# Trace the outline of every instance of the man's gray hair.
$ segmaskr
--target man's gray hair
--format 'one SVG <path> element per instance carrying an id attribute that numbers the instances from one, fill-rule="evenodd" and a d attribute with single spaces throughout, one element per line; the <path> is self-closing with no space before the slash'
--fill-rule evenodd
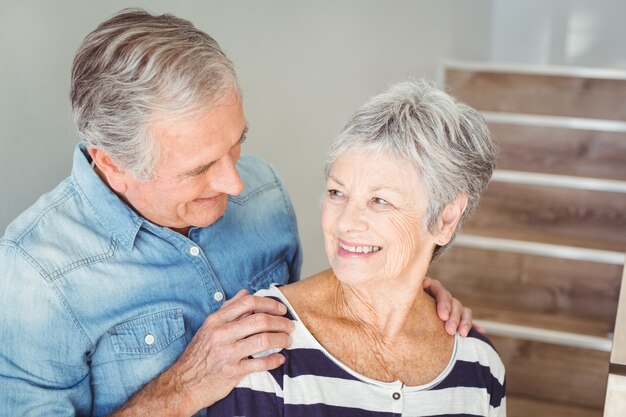
<path id="1" fill-rule="evenodd" d="M 428 193 L 428 209 L 424 225 L 431 233 L 436 231 L 437 221 L 445 206 L 456 199 L 462 193 L 467 193 L 468 204 L 457 228 L 457 232 L 475 209 L 494 169 L 498 151 L 483 118 L 477 111 L 453 98 L 423 79 L 396 84 L 383 93 L 372 98 L 355 112 L 332 145 L 325 164 L 325 173 L 328 178 L 333 162 L 347 152 L 362 149 L 373 151 L 410 161 L 417 169 Z M 433 260 L 442 254 L 452 243 L 453 238 L 446 246 L 437 246 L 433 254 Z"/>
<path id="2" fill-rule="evenodd" d="M 101 24 L 84 39 L 75 56 L 72 69 L 71 98 L 73 117 L 79 133 L 88 145 L 106 151 L 116 163 L 139 179 L 150 180 L 159 156 L 158 144 L 151 136 L 150 127 L 155 117 L 179 117 L 218 102 L 232 91 L 241 93 L 233 65 L 213 38 L 194 27 L 191 22 L 168 14 L 153 16 L 142 9 L 125 9 Z"/>

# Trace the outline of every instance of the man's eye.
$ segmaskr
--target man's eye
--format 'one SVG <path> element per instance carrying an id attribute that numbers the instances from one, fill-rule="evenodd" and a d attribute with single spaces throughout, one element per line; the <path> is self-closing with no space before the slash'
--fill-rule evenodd
<path id="1" fill-rule="evenodd" d="M 245 134 L 240 138 L 239 142 L 238 140 L 238 145 L 240 145 L 244 143 L 246 141 L 247 137 Z"/>
<path id="2" fill-rule="evenodd" d="M 330 198 L 338 198 L 343 196 L 343 194 L 339 191 L 335 189 L 330 189 L 327 191 Z"/>

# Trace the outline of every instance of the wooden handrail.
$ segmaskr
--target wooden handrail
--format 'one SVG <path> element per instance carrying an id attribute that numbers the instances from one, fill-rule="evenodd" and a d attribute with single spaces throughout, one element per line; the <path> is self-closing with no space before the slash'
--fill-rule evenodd
<path id="1" fill-rule="evenodd" d="M 626 132 L 626 122 L 614 120 L 592 119 L 573 117 L 540 115 L 521 113 L 511 113 L 503 112 L 483 111 L 482 114 L 486 121 L 490 123 L 500 123 L 520 125 L 560 128 L 579 130 L 601 131 L 608 132 Z"/>
<path id="2" fill-rule="evenodd" d="M 600 337 L 583 335 L 579 334 L 518 325 L 484 320 L 474 320 L 475 323 L 485 328 L 488 335 L 492 334 L 498 336 L 510 337 L 518 339 L 529 340 L 545 343 L 588 349 L 606 352 L 611 352 L 611 339 Z"/>
<path id="3" fill-rule="evenodd" d="M 621 282 L 621 286 L 614 332 L 613 341 L 613 347 L 610 360 L 611 364 L 623 365 L 626 366 L 626 268 L 625 266 Z"/>
<path id="4" fill-rule="evenodd" d="M 618 265 L 623 265 L 625 262 L 625 255 L 620 252 L 576 247 L 525 241 L 497 238 L 467 234 L 459 234 L 455 239 L 455 245 L 465 247 L 492 250 L 497 250 L 531 255 L 595 262 Z"/>
<path id="5" fill-rule="evenodd" d="M 491 181 L 505 182 L 519 184 L 526 184 L 555 187 L 609 192 L 618 193 L 626 193 L 626 181 L 622 181 L 609 179 L 605 179 L 560 175 L 520 171 L 504 170 L 499 169 L 494 171 Z"/>
<path id="6" fill-rule="evenodd" d="M 620 293 L 611 354 L 606 396 L 605 398 L 604 417 L 623 417 L 626 409 L 626 265 L 622 277 Z"/>

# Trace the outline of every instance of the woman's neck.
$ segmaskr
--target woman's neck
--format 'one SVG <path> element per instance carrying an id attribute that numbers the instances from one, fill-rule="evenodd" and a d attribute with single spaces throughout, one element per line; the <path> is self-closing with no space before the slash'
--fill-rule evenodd
<path id="1" fill-rule="evenodd" d="M 393 340 L 397 336 L 416 330 L 430 319 L 433 312 L 434 301 L 424 291 L 422 285 L 423 277 L 414 276 L 409 280 L 400 280 L 383 284 L 379 283 L 370 283 L 362 285 L 346 285 L 333 277 L 335 287 L 333 294 L 334 300 L 330 304 L 335 309 L 334 313 L 343 319 L 351 321 L 381 336 L 385 339 Z"/>
<path id="2" fill-rule="evenodd" d="M 408 281 L 394 280 L 388 283 L 369 286 L 350 286 L 338 281 L 331 269 L 280 289 L 297 312 L 307 329 L 328 352 L 359 373 L 368 377 L 387 382 L 399 380 L 410 386 L 416 386 L 432 380 L 444 369 L 450 358 L 454 340 L 446 334 L 441 321 L 437 318 L 434 300 L 423 291 L 421 275 L 413 275 Z"/>

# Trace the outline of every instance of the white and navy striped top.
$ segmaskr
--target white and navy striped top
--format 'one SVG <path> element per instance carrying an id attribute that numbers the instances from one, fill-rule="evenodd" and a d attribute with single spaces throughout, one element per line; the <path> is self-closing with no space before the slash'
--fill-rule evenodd
<path id="1" fill-rule="evenodd" d="M 279 290 L 275 286 L 255 294 L 276 299 L 289 306 L 287 317 L 295 321 L 295 329 L 292 335 L 292 347 L 282 352 L 286 359 L 285 363 L 275 370 L 248 375 L 228 396 L 208 409 L 207 416 L 214 417 L 302 417 L 321 416 L 336 417 L 447 416 L 463 417 L 476 416 L 506 416 L 504 366 L 489 341 L 473 330 L 467 338 L 456 336 L 452 357 L 444 371 L 432 381 L 424 385 L 412 387 L 405 386 L 400 382 L 381 382 L 359 374 L 335 358 L 322 347 L 307 329 Z"/>

